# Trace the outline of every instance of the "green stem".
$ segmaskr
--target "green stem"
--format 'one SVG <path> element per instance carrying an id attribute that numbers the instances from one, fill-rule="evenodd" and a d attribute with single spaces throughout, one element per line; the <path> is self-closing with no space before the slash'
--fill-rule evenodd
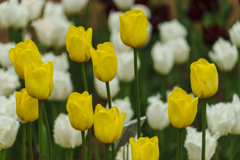
<path id="1" fill-rule="evenodd" d="M 43 104 L 42 100 L 38 100 L 39 106 L 39 113 L 38 124 L 39 138 L 39 160 L 43 160 L 43 141 L 42 126 L 42 112 Z"/>
<path id="2" fill-rule="evenodd" d="M 112 160 L 115 160 L 115 143 L 113 143 L 111 144 L 112 150 Z"/>
<path id="3" fill-rule="evenodd" d="M 3 149 L 0 151 L 1 153 L 1 160 L 4 160 L 4 156 Z"/>
<path id="4" fill-rule="evenodd" d="M 205 98 L 203 98 L 203 102 L 202 115 L 202 160 L 205 160 L 205 146 L 206 132 L 206 103 L 207 99 Z"/>
<path id="5" fill-rule="evenodd" d="M 70 159 L 68 160 L 73 160 L 73 156 L 74 150 L 72 147 L 70 150 Z"/>
<path id="6" fill-rule="evenodd" d="M 218 140 L 217 145 L 216 151 L 215 160 L 219 160 L 219 153 L 220 145 L 219 147 L 219 142 Z"/>
<path id="7" fill-rule="evenodd" d="M 26 126 L 24 123 L 22 126 L 22 143 L 23 147 L 22 145 L 23 149 L 22 147 L 23 156 L 22 154 L 23 158 L 22 156 L 23 160 L 26 160 Z"/>
<path id="8" fill-rule="evenodd" d="M 31 122 L 28 122 L 28 136 L 29 148 L 29 152 L 30 160 L 33 160 L 33 156 L 32 143 L 31 130 Z"/>
<path id="9" fill-rule="evenodd" d="M 105 145 L 105 160 L 109 160 L 109 155 L 108 157 L 109 149 L 109 144 L 107 142 Z"/>
<path id="10" fill-rule="evenodd" d="M 229 160 L 233 160 L 233 154 L 234 142 L 235 136 L 233 135 L 231 135 L 230 145 L 229 152 Z"/>
<path id="11" fill-rule="evenodd" d="M 50 131 L 49 127 L 48 120 L 45 108 L 43 103 L 42 102 L 43 110 L 43 114 L 44 120 L 46 124 L 47 136 L 48 146 L 49 160 L 52 160 L 52 151 L 51 140 Z"/>
<path id="12" fill-rule="evenodd" d="M 85 137 L 85 131 L 81 131 L 82 137 L 82 142 L 83 156 L 83 160 L 87 160 L 86 155 L 86 144 L 85 140 L 86 142 Z"/>
<path id="13" fill-rule="evenodd" d="M 136 106 L 137 122 L 137 137 L 139 138 L 141 135 L 141 123 L 140 119 L 141 113 L 140 106 L 139 95 L 139 91 L 138 76 L 137 58 L 137 48 L 134 48 L 134 65 L 135 81 L 135 100 Z"/>
<path id="14" fill-rule="evenodd" d="M 230 97 L 229 94 L 229 88 L 230 86 L 229 79 L 228 75 L 229 76 L 228 72 L 226 72 L 225 77 L 225 101 L 227 102 L 228 101 L 228 97 Z"/>
<path id="15" fill-rule="evenodd" d="M 82 78 L 85 92 L 86 91 L 88 91 L 87 81 L 85 72 L 84 63 L 83 61 L 82 63 L 80 63 Z M 88 157 L 87 155 L 88 159 L 89 160 L 91 160 L 91 129 L 92 128 L 88 129 L 87 141 L 88 145 Z"/>
<path id="16" fill-rule="evenodd" d="M 240 81 L 240 50 L 238 47 L 238 82 Z M 238 83 L 238 90 L 238 95 L 240 95 L 240 83 Z"/>
<path id="17" fill-rule="evenodd" d="M 179 151 L 178 149 L 179 160 L 182 160 L 182 129 L 183 128 L 179 129 Z"/>

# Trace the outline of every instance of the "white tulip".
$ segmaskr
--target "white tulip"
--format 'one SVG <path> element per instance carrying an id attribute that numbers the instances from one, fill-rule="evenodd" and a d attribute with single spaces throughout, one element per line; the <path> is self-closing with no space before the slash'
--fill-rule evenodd
<path id="1" fill-rule="evenodd" d="M 171 47 L 170 49 L 169 46 L 158 41 L 158 42 L 155 43 L 151 51 L 151 54 L 153 62 L 153 66 L 156 71 L 161 74 L 167 75 L 171 70 L 173 68 L 174 62 L 174 51 Z"/>
<path id="2" fill-rule="evenodd" d="M 15 92 L 7 98 L 6 96 L 0 96 L 0 115 L 5 115 L 14 119 L 18 119 L 18 117 L 16 113 L 16 101 L 15 96 L 16 92 Z"/>
<path id="3" fill-rule="evenodd" d="M 106 83 L 101 81 L 99 81 L 94 75 L 94 83 L 95 89 L 98 94 L 101 98 L 107 99 L 108 97 L 107 98 Z M 110 90 L 110 95 L 112 99 L 115 95 L 116 96 L 120 89 L 119 82 L 118 78 L 116 76 L 114 79 L 109 82 Z"/>
<path id="4" fill-rule="evenodd" d="M 233 97 L 233 99 L 232 103 L 231 103 L 234 109 L 235 113 L 236 124 L 234 125 L 232 129 L 231 134 L 236 134 L 236 135 L 240 134 L 240 100 L 237 94 L 234 94 Z"/>
<path id="5" fill-rule="evenodd" d="M 142 10 L 147 18 L 148 19 L 152 18 L 151 17 L 151 11 L 146 5 L 138 4 L 134 4 L 131 8 L 130 10 L 137 9 Z"/>
<path id="6" fill-rule="evenodd" d="M 240 47 L 240 23 L 238 20 L 232 27 L 229 31 L 230 38 L 232 43 L 238 47 Z"/>
<path id="7" fill-rule="evenodd" d="M 120 37 L 120 31 L 113 31 L 110 36 L 110 41 L 113 45 L 115 50 L 117 53 L 126 51 L 127 52 L 132 51 L 132 48 L 125 45 L 122 41 Z"/>
<path id="8" fill-rule="evenodd" d="M 222 136 L 226 135 L 231 132 L 233 128 L 236 124 L 237 122 L 235 116 L 236 116 L 235 112 L 234 107 L 229 101 L 229 103 L 225 103 L 221 102 L 214 105 L 207 105 L 207 121 L 208 127 L 213 134 L 220 133 L 220 136 Z"/>
<path id="9" fill-rule="evenodd" d="M 233 69 L 237 62 L 238 58 L 238 51 L 236 46 L 231 44 L 230 42 L 225 40 L 221 38 L 219 38 L 215 43 L 213 46 L 213 52 L 211 51 L 209 52 L 209 56 L 212 61 L 217 65 L 220 70 L 225 71 L 230 71 Z"/>
<path id="10" fill-rule="evenodd" d="M 14 67 L 12 67 L 14 66 L 10 67 L 6 70 L 2 69 L 0 69 L 0 95 L 3 95 L 8 96 L 14 92 L 20 85 L 19 78 L 16 72 L 15 71 Z"/>
<path id="11" fill-rule="evenodd" d="M 64 52 L 60 55 L 56 55 L 52 52 L 48 52 L 50 53 L 47 53 L 43 55 L 41 55 L 41 58 L 44 63 L 47 63 L 48 61 L 52 61 L 54 65 L 54 70 L 67 71 L 69 68 L 68 56 L 67 56 L 66 52 Z"/>
<path id="12" fill-rule="evenodd" d="M 16 44 L 14 43 L 8 42 L 10 43 L 5 43 L 5 44 L 0 42 L 0 63 L 3 68 L 8 68 L 9 66 L 13 66 L 13 64 L 9 57 L 8 53 L 11 48 L 15 48 Z"/>
<path id="13" fill-rule="evenodd" d="M 47 1 L 45 5 L 44 11 L 43 13 L 43 17 L 46 18 L 56 18 L 65 19 L 67 18 L 65 14 L 64 13 L 63 5 L 60 3 L 55 3 L 52 1 Z"/>
<path id="14" fill-rule="evenodd" d="M 124 99 L 116 99 L 112 102 L 112 106 L 117 106 L 115 107 L 119 108 L 120 114 L 122 114 L 125 109 L 127 112 L 126 116 L 124 120 L 124 124 L 128 123 L 132 119 L 134 112 L 131 107 L 131 103 L 129 99 L 129 97 L 125 97 Z M 108 108 L 109 109 L 108 105 L 107 103 L 106 108 Z"/>
<path id="15" fill-rule="evenodd" d="M 149 126 L 153 129 L 158 130 L 162 130 L 168 126 L 169 126 L 170 122 L 168 116 L 168 104 L 167 102 L 165 103 L 160 100 L 160 94 L 155 95 L 157 96 L 152 96 L 148 98 L 148 101 L 149 105 L 146 112 L 147 119 Z"/>
<path id="16" fill-rule="evenodd" d="M 187 130 L 187 134 L 184 145 L 188 153 L 188 159 L 191 160 L 201 160 L 202 146 L 202 132 L 198 132 L 195 128 L 191 127 L 187 127 L 186 130 Z M 219 134 L 218 133 L 212 136 L 208 130 L 206 130 L 206 139 L 205 158 L 206 160 L 210 160 L 214 154 L 217 146 L 217 139 L 219 138 Z"/>
<path id="17" fill-rule="evenodd" d="M 61 113 L 60 113 L 58 117 L 56 119 L 54 124 L 53 135 L 55 143 L 59 145 L 64 148 L 74 148 L 81 145 L 82 143 L 82 135 L 80 131 L 76 130 L 71 126 L 68 115 Z M 85 132 L 85 135 L 87 135 L 87 129 Z"/>
<path id="18" fill-rule="evenodd" d="M 17 134 L 18 130 L 20 125 L 18 121 L 10 117 L 2 115 L 0 115 L 0 150 L 9 148 L 14 144 Z"/>
<path id="19" fill-rule="evenodd" d="M 45 2 L 45 0 L 22 0 L 21 3 L 26 5 L 28 8 L 29 16 L 29 20 L 31 21 L 36 19 L 40 17 L 41 15 L 41 11 L 42 13 L 43 6 Z"/>
<path id="20" fill-rule="evenodd" d="M 167 46 L 168 44 L 170 48 L 173 48 L 174 52 L 174 62 L 178 64 L 182 64 L 186 62 L 188 60 L 189 56 L 190 48 L 187 42 L 184 38 L 180 38 L 178 39 L 174 39 L 167 42 Z"/>
<path id="21" fill-rule="evenodd" d="M 66 13 L 69 14 L 75 14 L 80 12 L 78 11 L 81 11 L 87 4 L 89 0 L 62 0 L 61 2 Z"/>
<path id="22" fill-rule="evenodd" d="M 169 22 L 163 22 L 163 23 L 158 25 L 158 28 L 160 32 L 161 41 L 166 42 L 170 40 L 181 38 L 185 38 L 187 34 L 187 31 L 185 27 L 181 24 L 180 24 L 178 20 L 175 19 Z"/>
<path id="23" fill-rule="evenodd" d="M 124 12 L 116 11 L 111 11 L 108 17 L 108 26 L 110 31 L 113 32 L 115 31 L 120 32 L 120 23 L 119 16 L 120 14 L 124 15 Z"/>
<path id="24" fill-rule="evenodd" d="M 134 4 L 134 0 L 113 0 L 113 1 L 118 8 L 122 10 L 126 10 L 130 9 L 130 7 Z"/>
<path id="25" fill-rule="evenodd" d="M 52 94 L 48 97 L 48 100 L 63 101 L 65 101 L 73 90 L 73 85 L 71 80 L 71 76 L 69 72 L 59 70 L 55 70 L 53 76 L 53 82 L 54 86 Z"/>
<path id="26" fill-rule="evenodd" d="M 129 52 L 122 52 L 118 54 L 117 53 L 118 60 L 117 75 L 120 80 L 124 82 L 128 82 L 126 83 L 133 81 L 134 77 L 134 55 L 132 50 Z M 137 57 L 138 65 L 138 70 L 140 67 L 140 61 L 139 57 Z"/>

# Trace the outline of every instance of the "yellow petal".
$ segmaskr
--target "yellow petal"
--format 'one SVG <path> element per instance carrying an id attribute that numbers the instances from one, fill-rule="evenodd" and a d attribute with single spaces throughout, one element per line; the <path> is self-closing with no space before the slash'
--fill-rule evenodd
<path id="1" fill-rule="evenodd" d="M 96 108 L 95 109 L 95 114 L 97 114 L 99 112 L 104 111 L 102 112 L 107 112 L 109 111 L 100 104 L 97 104 Z"/>
<path id="2" fill-rule="evenodd" d="M 184 114 L 181 109 L 181 108 L 176 102 L 173 98 L 169 99 L 168 100 L 168 113 L 169 119 L 172 125 L 175 127 L 180 129 L 181 128 L 184 126 Z"/>
<path id="3" fill-rule="evenodd" d="M 151 142 L 157 146 L 158 148 L 159 144 L 158 146 L 159 141 L 157 136 L 155 136 L 151 138 L 150 141 Z"/>
<path id="4" fill-rule="evenodd" d="M 137 142 L 132 136 L 129 140 L 130 146 L 131 144 L 131 149 L 132 159 L 134 160 L 138 160 L 140 149 L 140 147 Z"/>
<path id="5" fill-rule="evenodd" d="M 197 112 L 198 101 L 198 97 L 197 97 L 193 99 L 191 103 L 187 106 L 186 110 L 183 111 L 185 115 L 186 118 L 185 123 L 183 128 L 184 128 L 191 125 L 193 122 L 196 116 Z"/>
<path id="6" fill-rule="evenodd" d="M 38 100 L 29 96 L 29 94 L 28 96 L 26 91 L 23 93 L 26 94 L 27 98 L 25 99 L 23 99 L 21 106 L 22 104 L 22 113 L 24 120 L 24 121 L 31 122 L 32 122 L 38 119 L 39 116 L 38 111 L 39 110 L 38 107 Z"/>
<path id="7" fill-rule="evenodd" d="M 185 91 L 182 89 L 178 87 L 179 88 L 176 88 L 173 90 L 168 98 L 168 102 L 169 104 L 169 100 L 172 98 L 176 99 L 174 98 L 178 95 L 186 95 Z"/>
<path id="8" fill-rule="evenodd" d="M 130 27 L 130 23 L 120 14 L 119 18 L 120 20 L 120 37 L 123 43 L 126 45 L 130 47 L 133 47 L 131 43 L 130 42 L 130 36 L 129 38 L 130 34 L 130 29 L 129 31 Z"/>
<path id="9" fill-rule="evenodd" d="M 159 148 L 154 144 L 150 142 L 149 142 L 145 144 L 140 148 L 140 153 L 139 160 L 148 160 L 146 159 L 153 160 L 158 160 L 159 158 Z"/>
<path id="10" fill-rule="evenodd" d="M 192 91 L 194 94 L 196 96 L 200 98 L 202 98 L 203 95 L 202 94 L 203 90 L 202 85 L 199 78 L 198 77 L 197 73 L 194 66 L 192 65 L 190 66 L 191 74 L 190 72 L 191 87 Z"/>
<path id="11" fill-rule="evenodd" d="M 113 142 L 115 142 L 121 137 L 123 129 L 124 124 L 124 120 L 126 116 L 127 113 L 125 109 L 122 114 L 120 116 L 117 123 L 118 123 L 118 126 L 116 127 L 118 127 L 116 136 L 114 138 Z M 117 114 L 121 114 L 120 113 L 119 109 Z M 118 109 L 117 106 L 116 108 Z"/>

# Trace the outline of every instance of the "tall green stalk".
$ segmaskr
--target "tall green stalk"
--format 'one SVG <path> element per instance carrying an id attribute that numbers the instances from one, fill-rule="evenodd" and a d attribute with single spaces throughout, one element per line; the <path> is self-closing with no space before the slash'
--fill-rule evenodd
<path id="1" fill-rule="evenodd" d="M 229 97 L 230 91 L 229 93 L 230 89 L 230 81 L 228 72 L 226 72 L 225 75 L 225 101 L 228 102 L 228 100 L 230 96 Z"/>
<path id="2" fill-rule="evenodd" d="M 22 146 L 23 144 L 22 149 L 22 153 L 23 151 L 22 155 L 22 159 L 25 160 L 26 160 L 26 126 L 24 123 L 22 126 Z"/>
<path id="3" fill-rule="evenodd" d="M 48 150 L 48 152 L 49 160 L 52 160 L 52 154 L 51 139 L 50 132 L 47 116 L 46 111 L 43 103 L 42 102 L 43 110 L 43 114 L 44 120 L 46 124 L 47 136 Z"/>
<path id="4" fill-rule="evenodd" d="M 28 122 L 28 135 L 29 149 L 29 154 L 30 160 L 33 160 L 33 156 L 32 143 L 31 130 L 31 122 Z"/>
<path id="5" fill-rule="evenodd" d="M 80 63 L 82 78 L 85 92 L 86 91 L 88 91 L 87 81 L 85 72 L 84 63 L 83 61 L 82 63 Z M 91 129 L 92 128 L 88 129 L 87 141 L 88 145 L 88 157 L 87 155 L 88 159 L 89 160 L 91 160 Z"/>
<path id="6" fill-rule="evenodd" d="M 70 153 L 69 160 L 73 160 L 73 156 L 74 150 L 72 147 L 70 150 Z"/>
<path id="7" fill-rule="evenodd" d="M 39 108 L 39 113 L 38 124 L 39 138 L 39 160 L 43 160 L 43 141 L 42 126 L 42 113 L 43 109 L 41 108 L 43 108 L 43 104 L 42 100 L 38 100 Z"/>
<path id="8" fill-rule="evenodd" d="M 141 123 L 140 119 L 141 113 L 140 107 L 139 92 L 138 76 L 138 72 L 137 57 L 137 48 L 134 48 L 134 65 L 135 81 L 135 100 L 137 119 L 137 137 L 139 138 L 141 135 Z"/>
<path id="9" fill-rule="evenodd" d="M 81 131 L 82 137 L 82 144 L 83 156 L 83 160 L 87 160 L 86 155 L 86 144 L 85 135 L 85 131 Z"/>
<path id="10" fill-rule="evenodd" d="M 230 142 L 229 155 L 228 153 L 229 157 L 229 160 L 233 160 L 233 155 L 234 141 L 235 137 L 236 136 L 232 135 L 230 137 Z"/>
<path id="11" fill-rule="evenodd" d="M 105 143 L 105 160 L 109 160 L 109 154 L 108 156 L 109 150 L 109 144 L 107 143 Z"/>
<path id="12" fill-rule="evenodd" d="M 203 98 L 203 102 L 202 115 L 202 160 L 205 160 L 205 146 L 206 132 L 206 103 L 207 99 L 205 98 Z"/>
<path id="13" fill-rule="evenodd" d="M 182 129 L 183 128 L 179 129 L 179 148 L 178 152 L 179 160 L 182 160 Z"/>

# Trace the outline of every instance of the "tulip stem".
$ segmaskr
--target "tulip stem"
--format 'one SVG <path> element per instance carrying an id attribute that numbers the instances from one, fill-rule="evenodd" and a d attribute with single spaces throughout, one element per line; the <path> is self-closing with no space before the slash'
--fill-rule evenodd
<path id="1" fill-rule="evenodd" d="M 70 150 L 70 160 L 73 160 L 73 156 L 74 150 L 72 147 Z"/>
<path id="2" fill-rule="evenodd" d="M 109 160 L 108 154 L 109 152 L 109 144 L 107 142 L 105 145 L 105 160 Z"/>
<path id="3" fill-rule="evenodd" d="M 134 65 L 135 81 L 135 100 L 137 118 L 137 137 L 139 138 L 141 135 L 141 123 L 140 119 L 141 113 L 140 107 L 139 94 L 139 90 L 138 77 L 137 56 L 137 48 L 134 48 Z"/>
<path id="4" fill-rule="evenodd" d="M 179 129 L 179 151 L 178 156 L 179 154 L 179 160 L 182 160 L 182 129 L 183 128 Z"/>
<path id="5" fill-rule="evenodd" d="M 86 144 L 85 140 L 86 142 L 85 137 L 85 131 L 81 131 L 82 137 L 82 144 L 83 156 L 83 160 L 87 160 L 86 155 Z"/>
<path id="6" fill-rule="evenodd" d="M 229 160 L 233 160 L 233 155 L 234 141 L 234 135 L 230 135 L 230 142 L 229 155 Z"/>
<path id="7" fill-rule="evenodd" d="M 86 91 L 88 91 L 88 89 L 86 77 L 84 65 L 84 62 L 80 63 L 82 78 L 85 92 Z M 88 129 L 87 141 L 88 145 L 88 160 L 91 160 L 91 129 L 92 128 Z"/>
<path id="8" fill-rule="evenodd" d="M 29 148 L 29 152 L 30 160 L 33 160 L 33 156 L 32 143 L 31 130 L 31 122 L 28 122 L 28 136 Z"/>
<path id="9" fill-rule="evenodd" d="M 112 150 L 112 160 L 115 160 L 115 143 L 113 143 L 111 144 Z"/>
<path id="10" fill-rule="evenodd" d="M 215 160 L 219 160 L 219 151 L 220 149 L 219 142 L 218 140 L 217 145 L 215 157 Z"/>
<path id="11" fill-rule="evenodd" d="M 230 95 L 229 88 L 230 88 L 229 77 L 228 78 L 229 75 L 226 71 L 225 78 L 225 101 L 227 102 L 229 98 L 227 97 L 230 97 L 229 93 Z"/>
<path id="12" fill-rule="evenodd" d="M 22 154 L 23 158 L 22 156 L 23 160 L 26 160 L 26 126 L 24 123 L 22 126 L 22 141 L 23 149 L 22 147 L 23 156 Z"/>
<path id="13" fill-rule="evenodd" d="M 2 148 L 0 152 L 1 152 L 1 160 L 4 160 L 4 153 Z"/>
<path id="14" fill-rule="evenodd" d="M 42 109 L 43 111 L 42 107 L 43 105 L 41 104 L 43 104 L 42 100 L 38 100 L 39 108 L 39 113 L 38 124 L 39 138 L 39 160 L 43 160 L 43 141 L 42 126 Z"/>
<path id="15" fill-rule="evenodd" d="M 46 124 L 47 136 L 48 146 L 49 160 L 52 160 L 52 153 L 51 140 L 50 131 L 48 121 L 47 115 L 45 109 L 44 105 L 42 102 L 43 110 L 43 114 L 44 120 Z"/>
<path id="16" fill-rule="evenodd" d="M 206 103 L 207 99 L 205 98 L 203 98 L 203 102 L 202 115 L 202 160 L 205 160 L 205 141 L 206 137 L 205 139 L 206 135 Z"/>

